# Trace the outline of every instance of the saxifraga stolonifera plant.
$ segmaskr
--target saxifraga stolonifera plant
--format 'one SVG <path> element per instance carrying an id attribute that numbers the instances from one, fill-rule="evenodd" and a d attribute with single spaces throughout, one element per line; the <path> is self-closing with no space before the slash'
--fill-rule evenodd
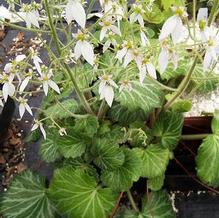
<path id="1" fill-rule="evenodd" d="M 34 33 L 34 45 L 25 53 L 17 53 L 13 60 L 5 65 L 0 75 L 0 82 L 3 86 L 0 95 L 0 103 L 3 107 L 9 96 L 17 102 L 21 119 L 26 111 L 32 115 L 33 109 L 38 113 L 32 127 L 32 133 L 42 133 L 44 139 L 40 151 L 41 158 L 55 167 L 53 177 L 47 186 L 44 178 L 28 170 L 24 171 L 14 179 L 2 197 L 0 211 L 6 218 L 14 217 L 31 218 L 43 217 L 50 218 L 62 216 L 73 218 L 134 217 L 151 217 L 168 218 L 175 217 L 175 208 L 168 195 L 162 188 L 168 163 L 174 156 L 174 151 L 180 139 L 193 138 L 193 136 L 182 136 L 183 114 L 191 109 L 191 103 L 185 97 L 197 90 L 211 91 L 212 87 L 216 87 L 214 71 L 217 67 L 219 40 L 218 28 L 215 21 L 219 7 L 219 1 L 215 0 L 211 7 L 198 9 L 196 0 L 193 0 L 191 16 L 187 12 L 187 3 L 182 0 L 158 1 L 149 0 L 139 1 L 129 5 L 126 1 L 100 0 L 101 11 L 93 13 L 92 8 L 96 2 L 92 0 L 89 5 L 78 0 L 42 0 L 42 3 L 20 4 L 20 1 L 8 1 L 9 7 L 0 6 L 0 21 L 2 26 Z M 212 122 L 212 134 L 194 136 L 204 138 L 196 156 L 197 175 L 202 182 L 214 187 L 219 186 L 219 119 L 217 111 Z M 44 93 L 45 97 L 41 108 L 32 108 L 28 103 L 28 97 L 32 94 Z M 133 184 L 141 178 L 147 179 L 145 189 L 134 193 Z M 40 54 L 41 49 L 47 51 L 49 65 L 45 63 Z M 36 89 L 30 89 L 30 84 L 35 84 Z"/>

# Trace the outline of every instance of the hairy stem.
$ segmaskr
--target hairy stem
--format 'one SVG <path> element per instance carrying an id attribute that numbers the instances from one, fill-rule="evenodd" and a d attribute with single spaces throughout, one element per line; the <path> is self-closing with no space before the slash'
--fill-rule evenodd
<path id="1" fill-rule="evenodd" d="M 205 138 L 210 135 L 212 134 L 189 134 L 187 135 L 183 135 L 181 136 L 181 140 L 201 140 Z"/>
<path id="2" fill-rule="evenodd" d="M 135 203 L 135 202 L 129 189 L 127 192 L 128 198 L 134 210 L 138 213 L 139 213 L 139 210 Z"/>
<path id="3" fill-rule="evenodd" d="M 184 78 L 180 84 L 176 92 L 170 100 L 164 105 L 164 109 L 167 110 L 174 102 L 177 98 L 181 96 L 186 89 L 189 84 L 190 80 L 191 77 L 196 65 L 198 61 L 198 56 L 196 56 L 190 69 L 188 73 Z"/>
<path id="4" fill-rule="evenodd" d="M 90 106 L 82 92 L 80 90 L 75 79 L 69 66 L 65 63 L 63 63 L 64 67 L 65 67 L 66 71 L 70 78 L 72 82 L 75 89 L 77 95 L 80 101 L 84 107 L 87 112 L 91 114 L 94 114 Z M 61 56 L 61 48 L 60 48 L 58 36 L 54 25 L 53 22 L 52 17 L 50 11 L 50 7 L 48 3 L 48 0 L 45 0 L 45 9 L 48 15 L 49 24 L 53 40 L 54 40 L 56 47 L 57 51 Z"/>
<path id="5" fill-rule="evenodd" d="M 217 11 L 219 4 L 219 0 L 214 0 L 212 9 L 211 10 L 208 21 L 208 26 L 210 26 L 214 21 L 217 15 Z"/>

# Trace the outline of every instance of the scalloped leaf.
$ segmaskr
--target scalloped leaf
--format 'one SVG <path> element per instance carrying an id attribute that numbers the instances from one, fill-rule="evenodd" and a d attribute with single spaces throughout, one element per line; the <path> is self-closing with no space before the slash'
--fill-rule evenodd
<path id="1" fill-rule="evenodd" d="M 56 170 L 50 186 L 49 192 L 51 196 L 54 200 L 59 210 L 64 213 L 67 213 L 68 216 L 74 218 L 74 217 L 87 218 L 107 218 L 114 206 L 116 201 L 117 196 L 108 188 L 101 188 L 98 184 L 94 177 L 87 174 L 81 170 L 75 170 L 68 168 L 64 168 Z"/>
<path id="2" fill-rule="evenodd" d="M 162 93 L 159 86 L 154 83 L 151 79 L 147 78 L 146 77 L 143 84 L 137 81 L 133 81 L 132 84 L 132 89 L 131 91 L 127 90 L 124 90 L 121 92 L 116 96 L 116 100 L 119 101 L 122 106 L 129 108 L 130 111 L 133 111 L 141 109 L 146 113 L 150 112 L 153 108 L 160 107 L 161 105 L 161 101 Z"/>
<path id="3" fill-rule="evenodd" d="M 124 148 L 123 151 L 125 155 L 125 160 L 122 166 L 112 171 L 108 171 L 108 170 L 102 172 L 102 176 L 101 177 L 103 182 L 112 189 L 116 191 L 126 191 L 132 186 L 133 182 L 138 180 L 141 174 L 141 170 L 142 162 L 140 157 L 139 152 L 134 149 L 132 149 Z"/>
<path id="4" fill-rule="evenodd" d="M 91 149 L 91 154 L 93 155 L 95 164 L 102 169 L 113 170 L 119 167 L 124 163 L 125 157 L 125 156 L 122 150 L 117 143 L 113 142 L 110 141 L 104 138 L 103 139 L 99 139 L 95 141 Z"/>
<path id="5" fill-rule="evenodd" d="M 159 176 L 149 179 L 148 180 L 147 185 L 148 183 L 148 188 L 154 191 L 157 191 L 161 189 L 164 183 L 165 176 L 164 174 L 160 176 Z"/>
<path id="6" fill-rule="evenodd" d="M 219 110 L 217 110 L 214 112 L 214 116 L 211 123 L 211 128 L 213 133 L 217 135 L 219 135 Z"/>
<path id="7" fill-rule="evenodd" d="M 62 119 L 66 118 L 71 117 L 71 113 L 72 113 L 76 112 L 79 106 L 78 105 L 77 101 L 74 99 L 68 99 L 63 101 L 59 104 L 53 104 L 53 105 L 49 107 L 44 111 L 46 116 L 52 116 L 53 119 Z"/>
<path id="8" fill-rule="evenodd" d="M 200 147 L 199 146 L 197 157 L 196 155 L 197 173 L 198 177 L 204 182 L 209 184 L 210 185 L 217 187 L 219 186 L 219 157 L 219 136 L 217 135 L 211 135 L 204 139 L 203 142 Z"/>
<path id="9" fill-rule="evenodd" d="M 167 193 L 163 190 L 161 191 L 155 192 L 151 192 L 146 200 L 143 199 L 142 205 L 143 203 L 142 213 L 142 217 L 145 218 L 175 218 L 176 216 L 176 214 L 174 213 L 170 199 L 168 197 Z"/>
<path id="10" fill-rule="evenodd" d="M 62 137 L 57 134 L 51 134 L 51 132 L 48 132 L 47 135 L 47 139 L 43 141 L 43 142 L 40 147 L 40 153 L 41 159 L 49 163 L 52 162 L 54 162 L 62 157 L 62 156 L 59 150 L 58 146 L 53 142 L 57 140 L 53 137 Z"/>
<path id="11" fill-rule="evenodd" d="M 157 145 L 151 145 L 145 149 L 138 149 L 139 154 L 140 154 L 143 161 L 142 171 L 142 175 L 143 177 L 152 178 L 163 175 L 169 162 L 170 154 L 169 150 Z"/>
<path id="12" fill-rule="evenodd" d="M 7 192 L 4 193 L 1 203 L 0 207 L 0 211 L 5 217 L 10 218 L 42 218 L 46 217 L 51 218 L 55 217 L 55 209 L 53 205 L 47 195 L 47 190 L 45 187 L 45 182 L 43 178 L 38 175 L 33 174 L 31 171 L 28 170 L 23 172 L 14 179 Z"/>
<path id="13" fill-rule="evenodd" d="M 152 134 L 158 138 L 163 147 L 170 149 L 168 150 L 173 150 L 179 142 L 181 135 L 183 123 L 183 116 L 181 113 L 171 112 L 164 112 L 160 114 L 152 130 Z"/>

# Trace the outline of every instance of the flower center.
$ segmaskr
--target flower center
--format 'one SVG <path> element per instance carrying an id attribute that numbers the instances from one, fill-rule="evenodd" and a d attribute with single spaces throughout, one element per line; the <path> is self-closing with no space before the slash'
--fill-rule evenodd
<path id="1" fill-rule="evenodd" d="M 206 25 L 206 21 L 204 20 L 200 20 L 199 22 L 199 26 L 200 30 L 204 30 L 204 29 Z"/>
<path id="2" fill-rule="evenodd" d="M 102 78 L 102 80 L 106 81 L 110 81 L 108 80 L 110 79 L 108 75 L 103 75 Z"/>
<path id="3" fill-rule="evenodd" d="M 183 9 L 179 8 L 177 8 L 175 12 L 176 15 L 181 16 L 183 15 L 184 11 Z"/>
<path id="4" fill-rule="evenodd" d="M 213 46 L 214 45 L 214 41 L 211 39 L 209 39 L 207 43 L 208 43 L 208 46 Z"/>
<path id="5" fill-rule="evenodd" d="M 103 21 L 103 26 L 105 27 L 109 27 L 111 25 L 110 21 Z"/>
<path id="6" fill-rule="evenodd" d="M 43 78 L 43 81 L 48 81 L 49 79 L 49 78 L 46 74 Z"/>
<path id="7" fill-rule="evenodd" d="M 83 33 L 78 33 L 76 37 L 77 40 L 80 41 L 84 41 L 86 39 L 86 35 Z"/>

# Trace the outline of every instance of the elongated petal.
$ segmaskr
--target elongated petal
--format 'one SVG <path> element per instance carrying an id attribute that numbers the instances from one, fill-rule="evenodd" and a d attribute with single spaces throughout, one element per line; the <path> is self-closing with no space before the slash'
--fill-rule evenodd
<path id="1" fill-rule="evenodd" d="M 123 67 L 124 65 L 125 69 L 129 63 L 133 60 L 133 57 L 130 51 L 129 50 L 125 56 L 124 61 Z"/>
<path id="2" fill-rule="evenodd" d="M 140 83 L 144 83 L 143 82 L 146 76 L 146 67 L 144 64 L 141 68 L 140 72 L 139 70 L 139 75 Z"/>
<path id="3" fill-rule="evenodd" d="M 111 25 L 111 28 L 112 32 L 113 32 L 118 35 L 121 36 L 121 32 L 119 28 L 113 25 Z"/>
<path id="4" fill-rule="evenodd" d="M 22 102 L 19 106 L 19 110 L 20 118 L 22 118 L 25 112 L 25 107 L 23 103 Z"/>
<path id="5" fill-rule="evenodd" d="M 60 90 L 58 86 L 54 81 L 50 80 L 49 79 L 48 84 L 49 86 L 58 93 L 60 94 Z"/>
<path id="6" fill-rule="evenodd" d="M 150 43 L 147 37 L 143 31 L 140 32 L 141 42 L 143 46 L 146 46 L 150 44 Z"/>
<path id="7" fill-rule="evenodd" d="M 78 41 L 75 46 L 74 50 L 75 58 L 77 61 L 79 59 L 82 53 L 81 54 L 81 50 L 82 42 L 80 41 Z"/>
<path id="8" fill-rule="evenodd" d="M 0 6 L 0 21 L 2 19 L 6 19 L 10 20 L 11 18 L 11 14 L 9 10 L 3 6 Z"/>
<path id="9" fill-rule="evenodd" d="M 3 86 L 2 90 L 3 94 L 4 101 L 6 102 L 8 97 L 8 91 L 9 87 L 8 83 L 5 83 Z"/>
<path id="10" fill-rule="evenodd" d="M 169 18 L 165 21 L 165 22 L 161 30 L 161 32 L 159 38 L 160 41 L 164 40 L 166 38 L 172 33 L 176 26 L 177 22 L 180 18 L 177 16 L 173 16 Z"/>
<path id="11" fill-rule="evenodd" d="M 12 83 L 8 83 L 8 94 L 9 96 L 13 96 L 15 92 L 15 87 Z"/>
<path id="12" fill-rule="evenodd" d="M 204 57 L 203 66 L 204 70 L 207 71 L 210 67 L 212 62 L 212 58 L 211 53 L 209 50 L 207 50 Z"/>
<path id="13" fill-rule="evenodd" d="M 44 139 L 46 139 L 46 133 L 44 128 L 42 124 L 40 123 L 39 127 L 40 125 L 40 129 L 43 135 Z"/>
<path id="14" fill-rule="evenodd" d="M 167 49 L 162 49 L 162 50 L 159 55 L 158 59 L 159 69 L 160 67 L 160 71 L 161 75 L 166 69 L 169 61 L 169 53 Z"/>
<path id="15" fill-rule="evenodd" d="M 177 23 L 171 34 L 172 40 L 174 44 L 178 43 L 183 37 L 183 24 L 181 19 L 177 19 Z"/>
<path id="16" fill-rule="evenodd" d="M 112 105 L 112 104 L 114 96 L 114 92 L 112 87 L 110 86 L 105 86 L 105 90 L 104 95 L 105 93 L 105 99 L 107 103 L 109 106 L 110 108 Z"/>
<path id="17" fill-rule="evenodd" d="M 48 82 L 43 82 L 43 89 L 46 96 L 47 96 L 48 92 Z"/>
<path id="18" fill-rule="evenodd" d="M 143 17 L 139 14 L 137 17 L 137 19 L 141 27 L 144 27 L 144 22 Z"/>
<path id="19" fill-rule="evenodd" d="M 134 23 L 137 19 L 137 14 L 135 12 L 131 14 L 130 17 L 130 23 Z"/>
<path id="20" fill-rule="evenodd" d="M 118 51 L 116 57 L 114 58 L 117 58 L 121 63 L 124 56 L 125 56 L 127 52 L 127 48 L 126 47 Z"/>
<path id="21" fill-rule="evenodd" d="M 111 43 L 110 39 L 109 41 L 108 39 L 103 46 L 103 52 L 104 54 L 109 47 L 110 47 Z"/>
<path id="22" fill-rule="evenodd" d="M 207 20 L 208 16 L 208 8 L 200 8 L 198 12 L 197 19 L 198 23 L 200 20 Z"/>
<path id="23" fill-rule="evenodd" d="M 26 55 L 22 54 L 24 55 L 17 55 L 15 59 L 16 62 L 20 62 L 24 60 L 26 57 Z"/>
<path id="24" fill-rule="evenodd" d="M 153 64 L 149 63 L 145 66 L 147 67 L 147 71 L 150 76 L 155 79 L 157 79 L 156 70 Z"/>
<path id="25" fill-rule="evenodd" d="M 22 82 L 20 86 L 19 91 L 22 92 L 24 91 L 26 87 L 29 82 L 30 78 L 28 77 L 26 77 Z"/>
<path id="26" fill-rule="evenodd" d="M 36 130 L 39 126 L 36 122 L 32 127 L 31 130 L 32 131 Z"/>
<path id="27" fill-rule="evenodd" d="M 81 51 L 82 55 L 87 62 L 91 65 L 93 66 L 94 62 L 94 53 L 92 45 L 88 42 L 87 41 L 83 41 L 82 44 Z"/>
<path id="28" fill-rule="evenodd" d="M 66 18 L 69 25 L 70 23 L 73 19 L 83 28 L 85 28 L 86 20 L 86 14 L 84 9 L 81 3 L 77 0 L 69 0 L 66 7 Z"/>
<path id="29" fill-rule="evenodd" d="M 30 113 L 29 114 L 33 116 L 33 115 L 32 111 L 30 107 L 26 102 L 25 105 L 24 105 L 26 110 Z"/>
<path id="30" fill-rule="evenodd" d="M 106 26 L 105 28 L 104 26 L 101 30 L 100 35 L 100 40 L 101 42 L 104 38 L 106 34 L 107 30 Z"/>

